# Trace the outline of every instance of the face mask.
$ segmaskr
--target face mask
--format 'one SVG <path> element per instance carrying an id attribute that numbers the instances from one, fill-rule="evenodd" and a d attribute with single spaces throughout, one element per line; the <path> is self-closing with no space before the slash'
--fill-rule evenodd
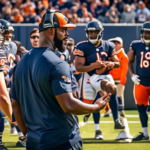
<path id="1" fill-rule="evenodd" d="M 54 41 L 56 46 L 60 52 L 64 52 L 65 51 L 65 47 L 63 45 L 63 40 L 58 39 L 57 34 L 57 29 L 55 29 Z"/>

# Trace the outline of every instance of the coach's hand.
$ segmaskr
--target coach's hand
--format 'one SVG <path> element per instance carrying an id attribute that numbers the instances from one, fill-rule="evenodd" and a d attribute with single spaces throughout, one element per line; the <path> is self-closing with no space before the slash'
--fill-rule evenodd
<path id="1" fill-rule="evenodd" d="M 93 104 L 95 105 L 99 106 L 98 107 L 96 111 L 97 112 L 98 112 L 104 108 L 106 106 L 107 102 L 109 102 L 111 94 L 111 93 L 107 94 L 106 94 L 100 98 L 96 100 L 97 101 Z"/>
<path id="2" fill-rule="evenodd" d="M 135 84 L 139 85 L 140 83 L 140 81 L 139 76 L 134 74 L 134 76 L 133 74 L 131 78 L 134 83 Z"/>

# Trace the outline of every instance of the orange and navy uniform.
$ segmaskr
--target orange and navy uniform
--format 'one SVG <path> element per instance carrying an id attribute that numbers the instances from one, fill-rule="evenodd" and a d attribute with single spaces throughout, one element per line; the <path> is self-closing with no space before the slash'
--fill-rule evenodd
<path id="1" fill-rule="evenodd" d="M 147 45 L 140 40 L 138 41 L 133 41 L 130 46 L 130 50 L 131 48 L 134 52 L 136 63 L 136 75 L 138 75 L 140 80 L 140 85 L 136 85 L 135 83 L 134 90 L 134 96 L 136 101 L 138 105 L 142 105 L 142 104 L 146 106 L 148 105 L 150 93 L 150 46 Z"/>
<path id="2" fill-rule="evenodd" d="M 7 61 L 7 58 L 3 50 L 1 48 L 0 51 L 0 72 L 3 72 L 5 68 L 5 65 Z"/>
<path id="3" fill-rule="evenodd" d="M 74 55 L 80 57 L 84 57 L 85 59 L 85 66 L 89 66 L 92 63 L 96 62 L 97 60 L 104 61 L 108 61 L 109 56 L 110 57 L 112 57 L 113 54 L 114 56 L 114 53 L 115 45 L 111 42 L 103 40 L 101 40 L 101 45 L 97 47 L 96 47 L 88 41 L 83 41 L 78 43 L 75 48 L 74 53 Z M 81 92 L 80 96 L 82 101 L 83 99 L 83 102 L 91 104 L 94 101 L 92 100 L 85 99 L 84 92 L 83 83 L 85 79 L 85 74 L 83 74 L 82 79 L 81 88 Z M 97 74 L 96 71 L 96 69 L 93 70 L 86 73 L 90 76 L 91 76 L 95 74 Z M 108 75 L 109 73 L 109 71 L 107 71 L 100 75 Z M 91 82 L 87 80 L 86 83 Z"/>
<path id="4" fill-rule="evenodd" d="M 127 78 L 126 77 L 128 70 L 128 58 L 126 54 L 125 53 L 123 48 L 120 49 L 120 50 L 116 52 L 116 56 L 118 57 L 120 63 L 120 67 L 119 68 L 115 68 L 108 73 L 111 74 L 114 80 L 120 80 L 120 84 L 125 85 L 126 83 Z"/>

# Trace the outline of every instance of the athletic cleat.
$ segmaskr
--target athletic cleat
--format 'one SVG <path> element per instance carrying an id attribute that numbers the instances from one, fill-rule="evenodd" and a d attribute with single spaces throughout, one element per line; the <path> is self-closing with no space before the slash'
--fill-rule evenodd
<path id="1" fill-rule="evenodd" d="M 114 129 L 125 129 L 125 126 L 121 123 L 119 119 L 117 119 L 115 123 L 115 125 Z"/>
<path id="2" fill-rule="evenodd" d="M 104 115 L 104 117 L 110 117 L 111 111 L 111 109 L 107 109 Z"/>
<path id="3" fill-rule="evenodd" d="M 89 115 L 85 115 L 83 119 L 83 122 L 86 123 L 87 123 L 88 119 L 89 118 L 91 114 L 87 114 Z"/>
<path id="4" fill-rule="evenodd" d="M 19 141 L 16 143 L 16 147 L 26 147 L 26 140 L 25 142 L 26 138 L 25 136 L 21 136 L 23 137 L 19 137 Z"/>
<path id="5" fill-rule="evenodd" d="M 0 150 L 8 150 L 5 146 L 4 148 L 4 143 L 0 142 Z"/>
<path id="6" fill-rule="evenodd" d="M 16 143 L 16 147 L 26 147 L 26 142 L 24 141 L 19 141 Z"/>
<path id="7" fill-rule="evenodd" d="M 103 140 L 103 136 L 101 131 L 100 130 L 96 130 L 95 135 L 95 139 L 98 140 Z"/>
<path id="8" fill-rule="evenodd" d="M 137 137 L 133 138 L 133 141 L 144 140 L 149 140 L 149 136 L 145 136 L 144 133 L 140 132 L 138 133 L 140 133 Z"/>

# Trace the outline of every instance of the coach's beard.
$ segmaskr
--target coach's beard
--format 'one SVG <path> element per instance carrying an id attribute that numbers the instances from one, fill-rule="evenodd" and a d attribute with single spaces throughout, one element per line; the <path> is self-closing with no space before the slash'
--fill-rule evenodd
<path id="1" fill-rule="evenodd" d="M 66 48 L 63 46 L 63 40 L 58 39 L 57 34 L 57 29 L 55 29 L 54 41 L 56 46 L 60 52 L 64 52 Z"/>

